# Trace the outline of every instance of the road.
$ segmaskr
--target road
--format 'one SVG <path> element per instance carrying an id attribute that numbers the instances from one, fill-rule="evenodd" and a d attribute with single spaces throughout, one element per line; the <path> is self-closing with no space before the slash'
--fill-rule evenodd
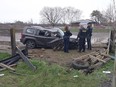
<path id="1" fill-rule="evenodd" d="M 109 35 L 108 33 L 93 33 L 92 38 L 92 43 L 106 43 L 108 39 Z M 0 36 L 0 41 L 10 41 L 10 36 Z M 21 35 L 21 33 L 16 33 L 16 41 L 20 41 Z M 72 33 L 75 35 L 77 35 L 77 33 L 75 32 Z"/>
<path id="2" fill-rule="evenodd" d="M 0 36 L 0 41 L 10 41 L 10 36 Z M 16 38 L 16 41 L 20 41 L 21 35 L 21 33 L 17 33 L 15 34 Z"/>

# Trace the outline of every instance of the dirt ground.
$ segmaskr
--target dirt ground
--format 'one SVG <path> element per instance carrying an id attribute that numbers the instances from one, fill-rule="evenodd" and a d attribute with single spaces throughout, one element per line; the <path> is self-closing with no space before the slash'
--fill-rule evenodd
<path id="1" fill-rule="evenodd" d="M 88 54 L 94 51 L 97 51 L 102 49 L 100 48 L 94 48 L 91 50 L 87 50 L 84 52 L 79 53 L 78 50 L 78 49 L 69 50 L 69 53 L 66 53 L 62 51 L 64 50 L 56 51 L 52 50 L 54 49 L 39 48 L 35 48 L 37 49 L 29 49 L 28 51 L 28 55 L 31 59 L 35 59 L 42 60 L 46 61 L 50 63 L 56 63 L 60 65 L 66 66 L 70 64 L 75 58 L 79 58 L 80 56 Z M 11 54 L 11 48 L 10 43 L 2 42 L 2 44 L 4 43 L 6 45 L 1 45 L 0 46 L 0 52 L 6 52 Z"/>
<path id="2" fill-rule="evenodd" d="M 91 50 L 87 50 L 84 52 L 79 53 L 77 49 L 73 50 L 69 50 L 69 53 L 65 53 L 62 51 L 54 51 L 51 49 L 46 49 L 43 48 L 39 49 L 34 49 L 28 50 L 28 51 L 30 58 L 34 58 L 47 61 L 50 63 L 56 63 L 60 65 L 66 66 L 70 64 L 75 58 L 79 58 L 80 56 L 88 54 L 94 51 L 99 50 L 99 48 L 94 48 L 90 51 Z"/>

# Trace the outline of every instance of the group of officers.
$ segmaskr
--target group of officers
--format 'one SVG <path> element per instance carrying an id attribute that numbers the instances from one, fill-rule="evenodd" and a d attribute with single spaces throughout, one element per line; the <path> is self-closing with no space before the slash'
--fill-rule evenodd
<path id="1" fill-rule="evenodd" d="M 92 50 L 91 43 L 92 29 L 93 31 L 92 24 L 93 23 L 88 23 L 87 26 L 87 28 L 84 27 L 84 25 L 80 25 L 80 27 L 79 32 L 77 36 L 78 44 L 79 52 L 85 52 L 86 47 L 85 46 L 86 40 L 87 42 L 87 48 L 88 50 Z M 68 53 L 69 51 L 68 52 L 69 46 L 69 41 L 70 37 L 72 34 L 69 30 L 67 24 L 64 29 L 65 30 L 63 40 L 64 38 L 64 52 Z"/>

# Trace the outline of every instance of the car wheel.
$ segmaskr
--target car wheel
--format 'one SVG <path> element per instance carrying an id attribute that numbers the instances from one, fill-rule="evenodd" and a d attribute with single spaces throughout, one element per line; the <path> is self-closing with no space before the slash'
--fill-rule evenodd
<path id="1" fill-rule="evenodd" d="M 34 40 L 27 40 L 26 43 L 27 48 L 32 49 L 36 47 L 36 44 Z"/>
<path id="2" fill-rule="evenodd" d="M 83 69 L 87 69 L 89 66 L 88 62 L 84 62 L 83 60 L 77 60 L 73 61 L 71 66 L 75 69 L 79 69 L 77 70 Z"/>

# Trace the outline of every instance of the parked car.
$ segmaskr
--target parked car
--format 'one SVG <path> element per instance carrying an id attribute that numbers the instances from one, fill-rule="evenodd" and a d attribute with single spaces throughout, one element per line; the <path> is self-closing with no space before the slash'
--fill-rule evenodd
<path id="1" fill-rule="evenodd" d="M 61 29 L 57 28 L 53 28 L 49 29 L 38 26 L 32 26 L 30 27 L 25 27 L 23 30 L 20 41 L 24 44 L 26 44 L 28 48 L 43 47 L 53 47 L 60 42 L 60 44 L 61 42 L 63 46 L 63 37 L 64 33 Z M 73 44 L 73 47 L 77 45 L 76 38 L 76 36 L 72 35 L 74 36 L 70 37 L 70 46 L 71 48 Z"/>

